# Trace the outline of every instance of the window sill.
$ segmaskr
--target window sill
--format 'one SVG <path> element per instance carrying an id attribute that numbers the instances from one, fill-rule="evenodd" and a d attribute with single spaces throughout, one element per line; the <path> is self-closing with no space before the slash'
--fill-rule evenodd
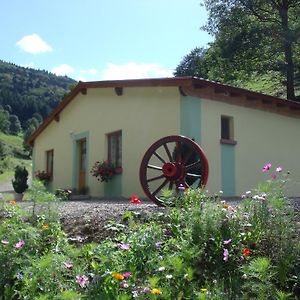
<path id="1" fill-rule="evenodd" d="M 235 145 L 237 144 L 237 141 L 230 139 L 220 139 L 220 144 Z"/>
<path id="2" fill-rule="evenodd" d="M 116 168 L 115 169 L 115 174 L 122 174 L 123 170 L 123 168 L 122 167 L 118 167 Z"/>

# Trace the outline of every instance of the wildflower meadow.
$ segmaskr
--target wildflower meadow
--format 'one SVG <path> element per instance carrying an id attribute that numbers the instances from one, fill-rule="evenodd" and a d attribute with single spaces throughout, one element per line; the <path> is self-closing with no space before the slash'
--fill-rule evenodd
<path id="1" fill-rule="evenodd" d="M 300 269 L 299 216 L 289 203 L 284 193 L 284 188 L 288 175 L 278 166 L 272 174 L 272 166 L 269 162 L 262 170 L 269 178 L 255 189 L 246 191 L 238 205 L 235 206 L 222 200 L 220 196 L 209 196 L 201 189 L 189 189 L 178 195 L 170 195 L 167 190 L 165 197 L 176 197 L 175 206 L 166 208 L 163 213 L 159 210 L 144 218 L 139 213 L 125 212 L 120 228 L 114 236 L 97 243 L 87 243 L 79 246 L 71 243 L 61 227 L 57 210 L 58 198 L 47 191 L 42 183 L 34 181 L 27 197 L 33 201 L 30 209 L 22 209 L 20 205 L 14 201 L 9 202 L 2 200 L 0 210 L 0 299 L 6 300 L 11 299 L 96 299 L 107 300 L 154 299 L 184 300 L 196 299 L 299 299 L 300 289 Z M 140 205 L 141 201 L 136 195 L 131 198 L 131 205 Z"/>

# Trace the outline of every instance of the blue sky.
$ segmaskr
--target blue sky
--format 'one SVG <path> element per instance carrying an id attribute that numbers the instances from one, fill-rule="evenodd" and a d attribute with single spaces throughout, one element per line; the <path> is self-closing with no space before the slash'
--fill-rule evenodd
<path id="1" fill-rule="evenodd" d="M 207 16 L 204 8 L 200 6 L 201 0 L 50 0 L 6 0 L 1 3 L 0 18 L 0 59 L 20 65 L 49 71 L 83 81 L 134 78 L 159 77 L 169 77 L 183 57 L 196 47 L 206 46 L 213 38 L 199 28 L 206 22 Z"/>

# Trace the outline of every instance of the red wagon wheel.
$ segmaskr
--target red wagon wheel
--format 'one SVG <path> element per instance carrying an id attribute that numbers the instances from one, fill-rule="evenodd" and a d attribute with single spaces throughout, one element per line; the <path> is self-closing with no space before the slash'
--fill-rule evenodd
<path id="1" fill-rule="evenodd" d="M 180 185 L 184 186 L 186 188 L 192 187 L 195 188 L 202 187 L 206 185 L 208 178 L 208 161 L 204 152 L 199 145 L 192 140 L 186 137 L 177 135 L 173 135 L 162 138 L 154 143 L 146 152 L 142 160 L 140 167 L 140 181 L 143 189 L 148 198 L 158 205 L 163 207 L 167 204 L 162 194 L 164 189 L 172 190 L 174 194 L 178 193 Z"/>

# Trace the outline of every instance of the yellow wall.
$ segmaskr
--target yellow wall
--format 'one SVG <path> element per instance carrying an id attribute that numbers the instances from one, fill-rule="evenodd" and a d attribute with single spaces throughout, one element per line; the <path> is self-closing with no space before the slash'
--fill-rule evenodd
<path id="1" fill-rule="evenodd" d="M 238 142 L 235 146 L 235 160 L 236 188 L 236 194 L 241 195 L 246 191 L 257 186 L 258 183 L 271 177 L 272 173 L 262 173 L 261 170 L 265 163 L 271 162 L 273 166 L 272 171 L 278 166 L 282 166 L 285 171 L 291 171 L 291 180 L 288 186 L 288 194 L 291 196 L 300 196 L 300 169 L 299 165 L 300 143 L 300 119 L 285 116 L 256 109 L 253 109 L 210 100 L 203 100 L 202 105 L 202 115 L 201 119 L 202 137 L 201 143 L 208 157 L 210 170 L 210 174 L 207 187 L 211 193 L 218 192 L 221 188 L 221 150 L 220 139 L 221 127 L 220 123 L 221 115 L 233 116 L 234 121 L 234 139 Z"/>
<path id="2" fill-rule="evenodd" d="M 122 156 L 123 172 L 121 176 L 122 182 L 122 196 L 128 197 L 134 194 L 143 195 L 139 180 L 139 168 L 143 155 L 152 143 L 163 136 L 179 133 L 179 94 L 177 88 L 168 87 L 142 88 L 124 88 L 122 96 L 117 96 L 113 88 L 97 89 L 87 89 L 87 95 L 78 94 L 61 113 L 59 122 L 53 121 L 35 140 L 34 152 L 35 160 L 34 166 L 35 170 L 45 170 L 45 150 L 54 149 L 54 168 L 53 189 L 60 187 L 65 188 L 72 187 L 73 137 L 89 130 L 88 172 L 96 160 L 107 159 L 107 151 L 106 134 L 122 129 Z M 88 174 L 89 193 L 93 196 L 103 196 L 103 187 L 105 183 L 101 183 Z"/>

